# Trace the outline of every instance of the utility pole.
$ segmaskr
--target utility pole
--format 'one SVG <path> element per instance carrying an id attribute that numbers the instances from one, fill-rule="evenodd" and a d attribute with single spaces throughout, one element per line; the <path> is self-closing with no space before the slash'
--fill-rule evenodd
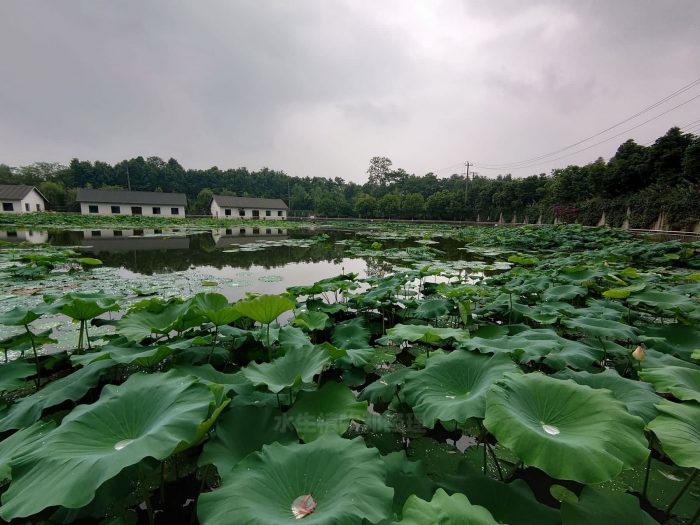
<path id="1" fill-rule="evenodd" d="M 129 170 L 128 160 L 126 166 L 127 183 L 128 187 L 128 191 L 131 191 L 130 177 Z"/>
<path id="2" fill-rule="evenodd" d="M 288 178 L 288 203 L 289 211 L 291 214 L 292 210 L 291 201 L 290 180 Z"/>
<path id="3" fill-rule="evenodd" d="M 467 161 L 464 164 L 466 171 L 465 187 L 464 200 L 466 206 L 467 198 L 468 187 L 469 177 L 469 168 L 474 165 Z"/>

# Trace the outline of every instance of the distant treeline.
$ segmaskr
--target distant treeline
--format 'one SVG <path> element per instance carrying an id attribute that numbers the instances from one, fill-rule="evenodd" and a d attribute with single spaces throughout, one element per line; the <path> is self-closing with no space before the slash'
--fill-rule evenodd
<path id="1" fill-rule="evenodd" d="M 675 126 L 649 146 L 643 146 L 629 140 L 620 145 L 615 155 L 607 162 L 601 158 L 584 166 L 574 166 L 517 179 L 508 174 L 490 178 L 477 176 L 468 180 L 460 173 L 443 178 L 431 173 L 419 176 L 394 167 L 387 157 L 375 157 L 370 162 L 367 182 L 363 184 L 347 182 L 340 178 L 308 177 L 292 177 L 281 171 L 266 169 L 251 171 L 244 167 L 224 170 L 214 167 L 205 170 L 185 169 L 174 159 L 165 161 L 157 157 L 139 157 L 114 164 L 72 160 L 69 166 L 42 162 L 14 168 L 0 163 L 0 184 L 29 184 L 38 186 L 50 202 L 49 209 L 75 211 L 75 191 L 81 187 L 125 189 L 130 179 L 131 190 L 174 192 L 186 193 L 188 199 L 188 213 L 206 214 L 213 193 L 257 197 L 280 198 L 288 202 L 293 214 L 340 217 L 454 220 L 513 220 L 534 222 L 539 218 L 546 222 L 561 221 L 595 224 L 604 212 L 609 224 L 620 226 L 630 210 L 629 217 L 631 227 L 649 227 L 663 211 L 668 227 L 687 230 L 700 220 L 700 137 L 685 133 Z"/>

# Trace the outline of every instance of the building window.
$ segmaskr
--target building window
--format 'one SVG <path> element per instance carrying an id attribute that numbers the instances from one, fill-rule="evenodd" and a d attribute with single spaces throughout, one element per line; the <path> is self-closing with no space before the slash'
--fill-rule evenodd
<path id="1" fill-rule="evenodd" d="M 122 231 L 120 230 L 114 230 L 113 235 L 115 237 L 122 237 Z"/>
<path id="2" fill-rule="evenodd" d="M 266 230 L 266 234 L 272 234 L 272 230 L 271 228 L 267 228 Z"/>
<path id="3" fill-rule="evenodd" d="M 178 207 L 175 207 L 171 208 L 171 215 L 179 215 L 179 209 Z"/>
<path id="4" fill-rule="evenodd" d="M 255 236 L 256 235 L 260 234 L 260 229 L 258 228 L 253 228 L 252 232 Z"/>
<path id="5" fill-rule="evenodd" d="M 25 203 L 25 211 L 29 212 L 30 210 L 30 205 L 29 203 Z"/>
<path id="6" fill-rule="evenodd" d="M 244 217 L 245 215 L 245 211 L 244 209 L 240 209 L 239 212 L 239 216 Z"/>
<path id="7" fill-rule="evenodd" d="M 283 210 L 282 212 L 281 210 L 277 212 L 278 217 L 283 217 Z"/>
<path id="8" fill-rule="evenodd" d="M 131 210 L 132 215 L 142 215 L 142 207 L 137 206 L 133 206 L 132 205 Z"/>
<path id="9" fill-rule="evenodd" d="M 152 214 L 155 215 L 160 215 L 161 213 L 161 208 L 159 207 L 152 207 Z"/>
<path id="10" fill-rule="evenodd" d="M 259 217 L 260 215 L 260 210 L 252 210 L 252 216 L 255 217 Z"/>
<path id="11" fill-rule="evenodd" d="M 241 228 L 240 227 L 239 232 L 241 235 L 245 235 L 246 231 L 245 228 Z"/>
<path id="12" fill-rule="evenodd" d="M 97 214 L 99 210 L 97 205 L 89 205 L 89 213 L 93 214 Z"/>
<path id="13" fill-rule="evenodd" d="M 144 232 L 142 229 L 135 229 L 133 233 L 135 237 L 136 236 L 143 236 Z"/>
<path id="14" fill-rule="evenodd" d="M 18 235 L 16 231 L 8 231 L 7 233 L 7 237 L 10 238 L 16 238 Z"/>
<path id="15" fill-rule="evenodd" d="M 232 210 L 228 208 L 226 209 L 225 210 L 225 215 L 227 216 L 231 216 L 231 214 Z"/>
<path id="16" fill-rule="evenodd" d="M 93 237 L 101 237 L 101 231 L 99 230 L 94 230 L 96 231 L 91 231 L 92 238 Z"/>
<path id="17" fill-rule="evenodd" d="M 272 215 L 272 211 L 270 210 L 266 210 L 266 216 L 269 217 Z"/>
<path id="18" fill-rule="evenodd" d="M 111 205 L 111 213 L 114 214 L 120 214 L 121 210 L 120 211 L 120 206 Z"/>
<path id="19" fill-rule="evenodd" d="M 162 234 L 162 230 L 160 229 L 154 229 L 154 234 L 159 235 L 157 234 Z"/>
<path id="20" fill-rule="evenodd" d="M 36 204 L 36 211 L 41 211 L 42 209 L 40 204 Z"/>

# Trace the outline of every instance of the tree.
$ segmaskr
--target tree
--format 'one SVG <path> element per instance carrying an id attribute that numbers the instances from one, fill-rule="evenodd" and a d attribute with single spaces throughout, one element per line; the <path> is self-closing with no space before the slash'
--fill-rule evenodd
<path id="1" fill-rule="evenodd" d="M 370 160 L 370 164 L 367 173 L 369 176 L 368 183 L 374 185 L 385 186 L 387 183 L 387 176 L 391 170 L 392 162 L 388 157 L 374 157 Z"/>
<path id="2" fill-rule="evenodd" d="M 205 215 L 209 213 L 211 202 L 213 198 L 213 191 L 209 188 L 202 188 L 197 195 L 196 199 L 192 202 L 191 206 L 191 210 L 199 214 Z"/>
<path id="3" fill-rule="evenodd" d="M 407 195 L 402 199 L 401 206 L 401 217 L 404 219 L 419 219 L 424 216 L 425 208 L 425 200 L 422 194 L 418 193 L 412 193 Z"/>
<path id="4" fill-rule="evenodd" d="M 691 144 L 686 148 L 682 164 L 683 168 L 683 176 L 686 181 L 696 184 L 700 182 L 700 138 L 695 138 Z"/>
<path id="5" fill-rule="evenodd" d="M 393 193 L 385 195 L 379 199 L 377 209 L 377 211 L 382 218 L 397 218 L 401 215 L 402 201 L 400 195 Z"/>
<path id="6" fill-rule="evenodd" d="M 377 202 L 376 198 L 366 193 L 362 192 L 354 197 L 353 202 L 353 208 L 355 215 L 361 218 L 371 218 L 375 216 L 377 208 Z"/>

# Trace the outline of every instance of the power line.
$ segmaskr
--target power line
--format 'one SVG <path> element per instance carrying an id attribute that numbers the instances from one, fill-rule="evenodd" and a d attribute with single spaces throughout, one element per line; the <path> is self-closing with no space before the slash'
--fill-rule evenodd
<path id="1" fill-rule="evenodd" d="M 655 108 L 700 84 L 700 77 L 690 83 L 678 89 L 660 100 L 641 110 L 631 116 L 624 119 L 601 131 L 567 146 L 546 154 L 541 155 L 527 159 L 507 163 L 482 165 L 482 167 L 489 169 L 503 169 L 520 167 L 519 164 L 528 164 L 557 154 L 582 144 L 636 118 L 637 117 Z"/>
<path id="2" fill-rule="evenodd" d="M 539 166 L 545 164 L 566 158 L 591 149 L 595 147 L 636 129 L 671 112 L 672 111 L 693 101 L 700 98 L 700 94 L 699 94 L 687 100 L 633 127 L 586 147 L 559 157 L 554 158 L 539 162 L 531 163 L 513 168 L 511 169 L 522 169 Z M 475 166 L 481 169 L 496 170 L 501 170 L 508 169 L 510 168 L 495 167 L 491 167 L 475 164 Z"/>

